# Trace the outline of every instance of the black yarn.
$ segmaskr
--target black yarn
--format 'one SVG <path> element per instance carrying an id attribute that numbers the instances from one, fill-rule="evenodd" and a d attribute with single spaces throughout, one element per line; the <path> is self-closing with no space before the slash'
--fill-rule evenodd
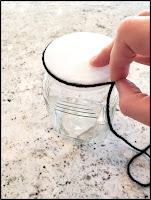
<path id="1" fill-rule="evenodd" d="M 111 84 L 112 82 L 99 83 L 95 84 L 86 84 L 88 85 L 71 82 L 68 82 L 64 80 L 59 78 L 50 71 L 47 66 L 44 59 L 44 55 L 46 50 L 49 45 L 48 45 L 44 51 L 42 55 L 42 61 L 45 68 L 48 74 L 55 79 L 60 82 L 66 85 L 73 86 L 71 87 L 85 88 L 89 88 L 96 87 L 100 86 L 107 85 Z"/>
<path id="2" fill-rule="evenodd" d="M 150 183 L 145 184 L 138 181 L 132 176 L 130 170 L 130 166 L 136 158 L 144 154 L 148 156 L 149 157 L 151 156 L 147 153 L 146 152 L 150 147 L 150 146 L 149 144 L 146 148 L 142 149 L 143 150 L 137 148 L 130 143 L 124 138 L 118 134 L 116 132 L 113 128 L 111 122 L 109 112 L 110 98 L 112 90 L 115 84 L 115 82 L 112 82 L 110 87 L 107 99 L 106 109 L 107 111 L 107 118 L 110 129 L 114 135 L 121 139 L 122 140 L 127 144 L 133 148 L 134 149 L 140 152 L 141 153 L 139 153 L 132 157 L 127 166 L 127 173 L 128 175 L 131 179 L 132 180 L 138 184 L 143 187 L 147 187 L 150 186 Z"/>
<path id="3" fill-rule="evenodd" d="M 150 155 L 146 152 L 150 147 L 150 145 L 149 145 L 145 148 L 141 150 L 134 146 L 130 143 L 124 138 L 118 134 L 116 132 L 113 128 L 111 123 L 109 111 L 109 106 L 111 93 L 113 88 L 115 84 L 115 82 L 108 82 L 104 83 L 92 84 L 87 85 L 75 83 L 66 82 L 66 81 L 59 78 L 52 73 L 50 71 L 47 67 L 45 62 L 44 59 L 44 55 L 46 50 L 49 45 L 45 48 L 45 49 L 42 55 L 42 61 L 45 68 L 48 74 L 58 81 L 66 85 L 67 85 L 80 88 L 90 88 L 100 86 L 107 85 L 111 84 L 107 98 L 106 111 L 107 109 L 107 118 L 110 129 L 114 135 L 121 139 L 122 140 L 131 147 L 136 150 L 140 152 L 133 157 L 132 158 L 129 162 L 127 166 L 127 173 L 131 180 L 135 182 L 141 186 L 146 187 L 150 186 L 150 183 L 144 184 L 140 182 L 135 179 L 134 178 L 131 174 L 130 170 L 130 166 L 135 159 L 140 156 L 144 154 L 150 157 Z"/>

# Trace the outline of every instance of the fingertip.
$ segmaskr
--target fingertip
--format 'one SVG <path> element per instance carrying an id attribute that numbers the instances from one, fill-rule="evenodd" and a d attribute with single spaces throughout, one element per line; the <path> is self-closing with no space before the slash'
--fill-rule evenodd
<path id="1" fill-rule="evenodd" d="M 96 57 L 96 55 L 94 56 L 90 59 L 90 62 L 94 62 L 93 61 Z"/>
<path id="2" fill-rule="evenodd" d="M 89 61 L 90 64 L 95 67 L 103 67 L 109 64 L 110 56 L 111 51 L 114 43 L 114 39 L 109 45 L 104 48 L 96 55 L 92 57 Z"/>
<path id="3" fill-rule="evenodd" d="M 117 89 L 119 92 L 124 92 L 122 91 L 127 92 L 129 92 L 129 94 L 132 92 L 138 92 L 138 89 L 140 93 L 140 89 L 133 83 L 127 79 L 125 78 L 123 78 L 115 82 Z"/>
<path id="4" fill-rule="evenodd" d="M 92 57 L 89 61 L 90 64 L 95 67 L 103 67 L 109 64 L 109 59 L 108 58 L 103 56 L 102 54 L 98 54 L 97 56 Z"/>
<path id="5" fill-rule="evenodd" d="M 100 62 L 99 60 L 98 62 L 97 56 L 93 56 L 89 61 L 90 64 L 95 67 L 101 67 Z"/>
<path id="6" fill-rule="evenodd" d="M 95 61 L 96 55 L 92 57 L 89 61 L 89 63 L 93 66 L 95 66 Z"/>

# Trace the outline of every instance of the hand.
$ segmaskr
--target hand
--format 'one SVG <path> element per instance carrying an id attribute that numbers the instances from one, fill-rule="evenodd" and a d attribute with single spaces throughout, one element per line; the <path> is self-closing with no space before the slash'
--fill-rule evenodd
<path id="1" fill-rule="evenodd" d="M 150 65 L 150 10 L 146 10 L 142 12 L 137 16 L 126 18 L 120 25 L 118 29 L 116 37 L 111 44 L 104 48 L 98 55 L 94 57 L 90 60 L 90 64 L 96 67 L 101 67 L 110 64 L 111 72 L 111 80 L 116 82 L 116 86 L 119 93 L 119 105 L 122 113 L 138 121 L 147 125 L 150 125 L 150 98 L 148 95 L 141 93 L 140 89 L 134 84 L 126 79 L 127 75 L 128 76 L 130 64 L 134 61 L 143 64 Z"/>

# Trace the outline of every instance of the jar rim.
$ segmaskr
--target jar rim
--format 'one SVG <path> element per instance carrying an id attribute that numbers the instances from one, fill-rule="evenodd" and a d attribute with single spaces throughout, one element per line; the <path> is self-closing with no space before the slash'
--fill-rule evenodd
<path id="1" fill-rule="evenodd" d="M 58 77 L 51 72 L 46 65 L 45 60 L 44 62 L 44 58 L 45 52 L 47 48 L 51 43 L 52 42 L 50 42 L 45 49 L 42 54 L 42 59 L 43 65 L 48 74 L 54 79 L 58 82 L 63 83 L 65 85 L 74 87 L 79 88 L 87 89 L 88 88 L 95 88 L 101 86 L 108 85 L 113 83 L 112 81 L 108 82 L 101 83 L 91 84 L 83 84 L 71 82 L 68 82 Z"/>
<path id="2" fill-rule="evenodd" d="M 91 57 L 95 55 L 108 44 L 111 42 L 111 38 L 105 35 L 97 33 L 89 32 L 76 32 L 70 33 L 62 36 L 50 42 L 43 52 L 42 57 L 43 64 L 45 68 L 49 75 L 58 81 L 64 84 L 72 87 L 81 88 L 94 88 L 100 86 L 111 84 L 110 72 L 110 68 L 109 64 L 102 67 L 92 67 L 89 61 Z"/>

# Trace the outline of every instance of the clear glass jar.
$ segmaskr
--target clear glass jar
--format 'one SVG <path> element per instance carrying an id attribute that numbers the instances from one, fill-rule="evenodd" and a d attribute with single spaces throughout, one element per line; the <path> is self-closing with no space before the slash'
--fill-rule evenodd
<path id="1" fill-rule="evenodd" d="M 43 88 L 43 93 L 46 106 L 51 119 L 50 118 L 51 125 L 56 133 L 78 140 L 81 142 L 103 142 L 106 137 L 110 131 L 107 119 L 106 112 L 106 105 L 109 89 L 111 85 L 106 85 L 98 87 L 94 89 L 89 90 L 76 90 L 71 87 L 65 87 L 61 84 L 55 80 L 46 72 L 44 76 L 42 90 Z M 111 92 L 110 103 L 110 118 L 112 123 L 114 115 L 118 98 L 118 93 L 115 86 Z"/>
<path id="2" fill-rule="evenodd" d="M 51 42 L 46 48 L 43 53 L 42 61 L 46 71 L 43 81 L 43 93 L 47 109 L 51 118 L 51 125 L 57 133 L 67 137 L 73 138 L 82 142 L 91 142 L 104 141 L 110 131 L 110 127 L 108 125 L 106 109 L 107 98 L 111 84 L 110 75 L 110 66 L 108 65 L 101 67 L 94 67 L 90 65 L 89 61 L 91 57 L 95 55 L 104 47 L 110 43 L 112 39 L 104 35 L 90 32 L 77 32 L 64 35 Z M 116 106 L 118 95 L 116 88 L 114 87 L 111 94 L 110 101 L 110 118 L 112 121 Z M 108 85 L 102 85 L 108 83 Z"/>

